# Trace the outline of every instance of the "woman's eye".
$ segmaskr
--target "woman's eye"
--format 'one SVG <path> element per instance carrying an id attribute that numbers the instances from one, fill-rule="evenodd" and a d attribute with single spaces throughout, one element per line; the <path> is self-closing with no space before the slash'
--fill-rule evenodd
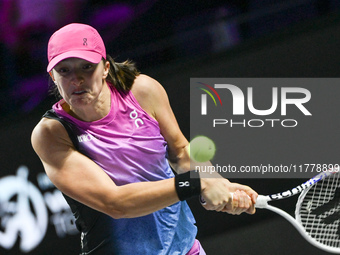
<path id="1" fill-rule="evenodd" d="M 87 70 L 92 68 L 92 64 L 87 64 L 83 66 L 83 69 Z"/>
<path id="2" fill-rule="evenodd" d="M 66 68 L 59 68 L 58 71 L 60 73 L 64 73 L 68 72 L 68 69 Z"/>

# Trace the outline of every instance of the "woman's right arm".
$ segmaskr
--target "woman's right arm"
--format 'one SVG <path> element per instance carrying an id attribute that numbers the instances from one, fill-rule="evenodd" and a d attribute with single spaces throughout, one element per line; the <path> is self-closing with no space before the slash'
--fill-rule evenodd
<path id="1" fill-rule="evenodd" d="M 40 158 L 42 162 L 47 175 L 55 186 L 62 192 L 68 196 L 94 209 L 102 212 L 114 218 L 130 218 L 143 216 L 159 210 L 175 203 L 179 201 L 175 186 L 175 179 L 173 178 L 158 181 L 133 183 L 120 186 L 115 185 L 111 178 L 93 161 L 76 150 L 73 145 L 64 127 L 56 120 L 43 118 L 33 131 L 31 140 L 34 149 Z M 254 213 L 254 209 L 252 203 L 241 195 L 240 203 L 236 198 L 232 202 L 229 196 L 225 195 L 230 188 L 236 191 L 238 189 L 242 190 L 251 188 L 236 184 L 230 185 L 228 181 L 216 182 L 207 178 L 201 181 L 205 197 L 218 202 L 213 209 L 230 213 L 239 214 L 243 212 Z"/>
<path id="2" fill-rule="evenodd" d="M 109 215 L 114 218 L 126 218 L 137 217 L 149 214 L 179 201 L 175 188 L 174 179 L 169 179 L 152 182 L 143 182 L 117 186 L 101 168 L 97 164 L 87 157 L 77 151 L 74 147 L 64 127 L 56 120 L 43 118 L 33 131 L 31 139 L 33 147 L 40 158 L 42 162 L 47 175 L 55 186 L 62 192 L 68 196 L 92 208 Z"/>

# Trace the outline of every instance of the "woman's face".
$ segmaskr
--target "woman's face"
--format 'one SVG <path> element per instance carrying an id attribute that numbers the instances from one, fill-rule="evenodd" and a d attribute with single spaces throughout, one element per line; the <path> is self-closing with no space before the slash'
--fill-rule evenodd
<path id="1" fill-rule="evenodd" d="M 57 86 L 60 94 L 65 101 L 73 108 L 78 108 L 97 102 L 102 92 L 109 69 L 109 62 L 101 61 L 98 65 L 79 58 L 68 58 L 58 63 L 54 68 L 51 75 Z"/>

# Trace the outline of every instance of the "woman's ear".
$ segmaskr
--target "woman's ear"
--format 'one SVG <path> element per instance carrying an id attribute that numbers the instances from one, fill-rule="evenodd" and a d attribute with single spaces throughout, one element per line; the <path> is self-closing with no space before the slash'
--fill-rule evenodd
<path id="1" fill-rule="evenodd" d="M 106 78 L 108 75 L 110 67 L 110 65 L 109 61 L 106 61 L 104 65 L 103 79 L 107 79 Z"/>

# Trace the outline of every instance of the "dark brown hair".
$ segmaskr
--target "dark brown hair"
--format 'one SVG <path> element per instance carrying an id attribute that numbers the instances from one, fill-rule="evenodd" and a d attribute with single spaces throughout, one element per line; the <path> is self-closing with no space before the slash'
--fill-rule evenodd
<path id="1" fill-rule="evenodd" d="M 115 62 L 113 58 L 109 55 L 107 55 L 107 57 L 106 61 L 109 61 L 110 65 L 110 67 L 108 75 L 106 79 L 106 80 L 114 86 L 118 91 L 123 92 L 128 92 L 131 88 L 133 84 L 135 79 L 140 73 L 137 69 L 134 62 L 127 60 L 121 63 L 119 63 Z"/>

